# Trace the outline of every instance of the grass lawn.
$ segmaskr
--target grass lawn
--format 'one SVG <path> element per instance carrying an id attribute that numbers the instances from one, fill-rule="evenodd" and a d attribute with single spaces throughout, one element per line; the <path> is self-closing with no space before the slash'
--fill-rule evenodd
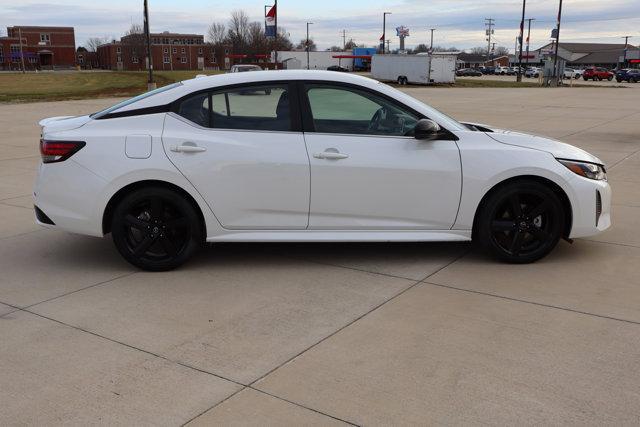
<path id="1" fill-rule="evenodd" d="M 147 72 L 102 72 L 82 71 L 80 72 L 62 72 L 18 73 L 0 73 L 0 102 L 17 102 L 42 101 L 104 97 L 132 96 L 146 92 Z M 178 81 L 192 78 L 199 74 L 214 74 L 218 72 L 186 71 L 155 71 L 154 76 L 158 87 Z"/>

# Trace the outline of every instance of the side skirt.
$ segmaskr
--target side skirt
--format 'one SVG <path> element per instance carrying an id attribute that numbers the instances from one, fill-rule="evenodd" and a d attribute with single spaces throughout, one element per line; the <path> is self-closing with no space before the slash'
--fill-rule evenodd
<path id="1" fill-rule="evenodd" d="M 266 230 L 258 231 L 254 230 L 240 231 L 235 231 L 208 237 L 206 242 L 426 242 L 449 241 L 471 241 L 471 230 L 437 230 L 433 231 L 415 230 L 387 231 L 363 230 L 347 230 L 341 231 L 329 230 Z"/>

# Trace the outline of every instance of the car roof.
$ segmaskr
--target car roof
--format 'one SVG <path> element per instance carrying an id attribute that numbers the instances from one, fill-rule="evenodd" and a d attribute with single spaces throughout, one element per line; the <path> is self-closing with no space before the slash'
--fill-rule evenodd
<path id="1" fill-rule="evenodd" d="M 365 77 L 352 74 L 320 70 L 282 70 L 270 71 L 257 71 L 249 73 L 229 73 L 198 77 L 193 79 L 183 81 L 174 88 L 136 101 L 113 111 L 120 112 L 163 105 L 170 103 L 193 92 L 238 84 L 267 82 L 272 81 L 309 80 L 328 81 L 342 83 L 350 83 L 360 86 L 377 89 L 383 85 L 378 81 Z"/>

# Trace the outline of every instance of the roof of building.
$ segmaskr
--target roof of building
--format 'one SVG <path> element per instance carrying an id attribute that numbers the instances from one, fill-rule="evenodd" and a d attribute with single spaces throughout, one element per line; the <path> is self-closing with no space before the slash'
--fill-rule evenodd
<path id="1" fill-rule="evenodd" d="M 16 29 L 20 28 L 21 29 L 55 29 L 74 30 L 74 27 L 56 26 L 33 26 L 18 25 L 14 26 L 10 26 L 6 28 L 11 29 Z"/>

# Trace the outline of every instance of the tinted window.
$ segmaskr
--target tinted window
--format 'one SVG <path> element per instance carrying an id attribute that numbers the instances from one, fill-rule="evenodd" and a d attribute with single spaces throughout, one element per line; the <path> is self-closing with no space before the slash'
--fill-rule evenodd
<path id="1" fill-rule="evenodd" d="M 369 92 L 350 88 L 311 84 L 306 86 L 315 130 L 317 132 L 329 133 L 364 134 L 402 136 L 411 134 L 418 120 L 417 116 L 385 98 L 373 94 Z"/>
<path id="2" fill-rule="evenodd" d="M 91 115 L 91 118 L 98 119 L 108 114 L 133 103 L 152 96 L 157 94 L 171 90 L 180 86 L 182 86 L 182 83 L 178 82 L 172 84 L 155 89 L 121 102 L 106 109 Z"/>
<path id="3" fill-rule="evenodd" d="M 254 85 L 226 91 L 213 93 L 212 98 L 213 113 L 212 118 L 212 128 L 259 130 L 284 131 L 291 131 L 290 104 L 287 86 L 283 85 Z"/>
<path id="4" fill-rule="evenodd" d="M 209 93 L 202 93 L 193 96 L 182 101 L 179 106 L 178 113 L 181 116 L 203 127 L 208 127 L 210 123 Z"/>

